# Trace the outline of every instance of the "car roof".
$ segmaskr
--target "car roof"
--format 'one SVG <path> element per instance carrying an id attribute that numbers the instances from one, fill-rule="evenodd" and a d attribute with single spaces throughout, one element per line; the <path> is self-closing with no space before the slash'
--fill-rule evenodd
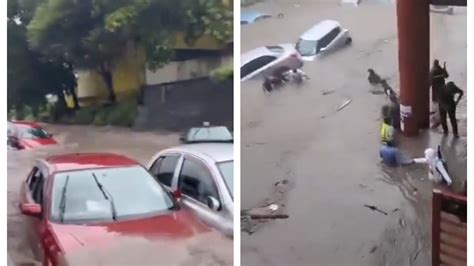
<path id="1" fill-rule="evenodd" d="M 262 46 L 246 52 L 241 55 L 241 66 L 242 66 L 256 58 L 266 55 L 280 56 L 283 54 L 290 52 L 294 50 L 294 46 L 293 44 L 283 43 L 285 44 L 272 45 Z M 276 51 L 279 50 L 278 48 L 282 49 L 282 51 Z"/>
<path id="2" fill-rule="evenodd" d="M 315 25 L 305 32 L 303 34 L 300 39 L 309 40 L 318 40 L 329 32 L 333 29 L 337 27 L 340 27 L 340 23 L 334 20 L 323 20 Z"/>
<path id="3" fill-rule="evenodd" d="M 49 167 L 52 172 L 81 170 L 103 168 L 118 167 L 140 165 L 137 161 L 121 155 L 109 153 L 78 153 L 74 154 L 67 154 L 51 156 L 43 160 Z"/>
<path id="4" fill-rule="evenodd" d="M 250 24 L 251 23 L 255 22 L 256 19 L 260 17 L 270 17 L 270 15 L 265 13 L 263 13 L 256 11 L 251 10 L 247 10 L 245 11 L 241 11 L 241 15 L 240 18 L 241 22 L 246 22 Z"/>
<path id="5" fill-rule="evenodd" d="M 21 127 L 26 127 L 37 128 L 41 128 L 41 126 L 34 122 L 24 121 L 8 121 L 13 125 L 15 125 Z"/>
<path id="6" fill-rule="evenodd" d="M 196 155 L 200 157 L 206 157 L 212 159 L 213 161 L 220 162 L 233 160 L 234 156 L 233 151 L 233 144 L 229 143 L 197 143 L 193 144 L 188 144 L 175 147 L 165 150 L 171 152 L 175 151 L 192 154 Z"/>

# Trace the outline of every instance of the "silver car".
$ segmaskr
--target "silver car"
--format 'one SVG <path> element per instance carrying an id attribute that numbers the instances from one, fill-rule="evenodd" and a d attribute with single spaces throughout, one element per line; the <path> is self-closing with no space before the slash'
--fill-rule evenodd
<path id="1" fill-rule="evenodd" d="M 332 20 L 325 20 L 315 25 L 304 33 L 299 39 L 296 45 L 296 49 L 305 61 L 313 61 L 317 57 L 340 48 L 351 44 L 352 40 L 347 29 L 342 28 L 339 22 Z"/>
<path id="2" fill-rule="evenodd" d="M 178 198 L 180 203 L 183 207 L 187 208 L 208 225 L 217 229 L 228 236 L 233 237 L 233 179 L 233 143 L 220 142 L 222 143 L 198 143 L 188 144 L 164 150 L 156 154 L 149 163 L 148 167 L 150 172 L 166 187 Z"/>
<path id="3" fill-rule="evenodd" d="M 268 75 L 275 69 L 283 66 L 292 69 L 299 69 L 304 65 L 300 55 L 295 49 L 294 44 L 279 44 L 281 45 L 263 46 L 247 52 L 241 55 L 241 82 L 255 77 L 261 74 Z"/>

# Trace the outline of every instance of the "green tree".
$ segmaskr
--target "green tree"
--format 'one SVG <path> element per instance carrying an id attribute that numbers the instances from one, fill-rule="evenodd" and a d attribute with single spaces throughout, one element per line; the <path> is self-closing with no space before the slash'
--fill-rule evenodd
<path id="1" fill-rule="evenodd" d="M 76 82 L 71 65 L 61 61 L 54 61 L 43 58 L 36 52 L 32 51 L 29 47 L 26 37 L 26 25 L 32 18 L 38 4 L 40 4 L 41 0 L 9 0 L 8 5 L 7 36 L 7 57 L 8 63 L 7 74 L 8 88 L 7 93 L 9 109 L 14 108 L 20 111 L 24 105 L 29 105 L 36 114 L 39 105 L 45 103 L 45 95 L 51 93 L 61 96 L 64 89 L 74 93 Z"/>
<path id="2" fill-rule="evenodd" d="M 186 41 L 191 44 L 197 38 L 205 34 L 215 37 L 220 40 L 230 40 L 232 33 L 232 12 L 223 6 L 221 0 L 45 0 L 42 4 L 38 7 L 32 20 L 28 26 L 28 39 L 31 46 L 49 58 L 62 58 L 73 63 L 75 68 L 94 70 L 100 74 L 107 88 L 110 102 L 115 102 L 115 97 L 112 70 L 115 62 L 124 53 L 124 47 L 143 47 L 146 53 L 147 64 L 151 68 L 156 68 L 167 62 L 173 53 L 171 47 L 173 34 L 177 31 L 182 31 L 186 33 Z"/>

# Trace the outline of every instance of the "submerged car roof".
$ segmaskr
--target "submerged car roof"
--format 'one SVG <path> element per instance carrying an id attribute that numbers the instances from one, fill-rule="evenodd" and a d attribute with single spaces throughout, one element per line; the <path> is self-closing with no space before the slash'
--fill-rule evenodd
<path id="1" fill-rule="evenodd" d="M 340 27 L 340 23 L 334 20 L 325 20 L 316 24 L 308 30 L 302 34 L 301 39 L 308 40 L 318 40 L 332 30 L 337 27 Z"/>
<path id="2" fill-rule="evenodd" d="M 254 22 L 259 18 L 263 18 L 272 17 L 268 14 L 259 12 L 257 11 L 248 10 L 244 11 L 241 11 L 241 17 L 240 15 L 241 21 L 241 25 L 242 23 L 246 24 L 250 24 Z"/>
<path id="3" fill-rule="evenodd" d="M 234 156 L 233 151 L 233 143 L 196 143 L 194 144 L 188 144 L 175 147 L 167 150 L 170 151 L 181 151 L 181 152 L 194 154 L 200 156 L 204 156 L 208 157 L 217 162 L 220 162 L 233 160 Z"/>
<path id="4" fill-rule="evenodd" d="M 125 156 L 111 153 L 81 153 L 77 154 L 68 154 L 51 156 L 43 160 L 51 167 L 53 172 L 64 171 L 69 171 L 101 168 L 118 167 L 138 165 L 140 164 L 138 162 Z"/>
<path id="5" fill-rule="evenodd" d="M 246 52 L 241 55 L 241 66 L 242 66 L 254 59 L 261 56 L 265 55 L 269 55 L 278 56 L 288 52 L 292 52 L 295 48 L 294 49 L 294 44 L 290 44 L 286 43 L 285 44 L 271 45 L 262 46 Z"/>

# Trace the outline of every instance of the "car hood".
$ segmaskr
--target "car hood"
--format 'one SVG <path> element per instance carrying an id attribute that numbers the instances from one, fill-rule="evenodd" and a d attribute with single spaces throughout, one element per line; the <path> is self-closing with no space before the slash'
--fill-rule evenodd
<path id="1" fill-rule="evenodd" d="M 120 239 L 127 238 L 134 238 L 145 239 L 151 243 L 170 242 L 191 238 L 197 235 L 210 231 L 211 230 L 187 212 L 183 210 L 164 215 L 141 219 L 114 222 L 110 223 L 88 225 L 54 224 L 51 225 L 53 231 L 61 246 L 62 252 L 69 253 L 82 248 L 105 248 L 114 244 Z"/>
<path id="2" fill-rule="evenodd" d="M 57 144 L 56 140 L 52 138 L 43 138 L 41 139 L 21 139 L 20 141 L 22 145 L 26 148 L 33 148 L 46 145 L 50 145 Z"/>

